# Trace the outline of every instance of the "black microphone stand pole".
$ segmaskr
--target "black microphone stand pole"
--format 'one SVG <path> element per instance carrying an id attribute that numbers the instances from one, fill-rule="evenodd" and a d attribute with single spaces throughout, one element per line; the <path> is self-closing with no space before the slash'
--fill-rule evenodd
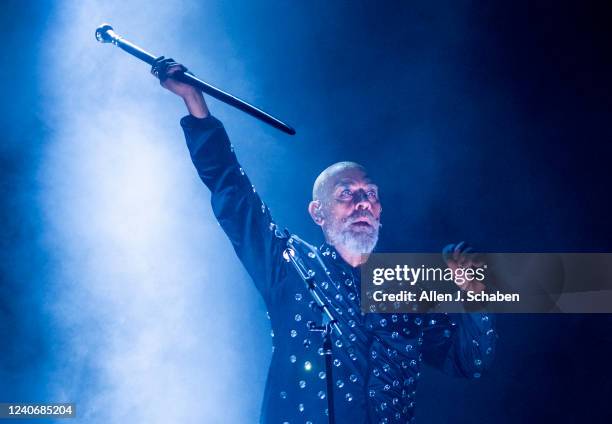
<path id="1" fill-rule="evenodd" d="M 331 335 L 333 331 L 337 332 L 338 336 L 342 336 L 342 332 L 334 316 L 329 304 L 326 300 L 326 296 L 321 291 L 315 280 L 316 272 L 307 266 L 302 255 L 304 254 L 303 250 L 308 250 L 307 255 L 320 261 L 321 260 L 315 248 L 309 245 L 294 235 L 289 237 L 287 243 L 287 247 L 283 253 L 285 260 L 293 264 L 299 275 L 302 279 L 320 311 L 323 313 L 323 326 L 318 326 L 312 322 L 309 326 L 309 331 L 321 332 L 323 339 L 323 350 L 325 357 L 326 381 L 328 412 L 328 420 L 329 424 L 335 424 L 334 396 L 333 377 L 333 355 Z"/>

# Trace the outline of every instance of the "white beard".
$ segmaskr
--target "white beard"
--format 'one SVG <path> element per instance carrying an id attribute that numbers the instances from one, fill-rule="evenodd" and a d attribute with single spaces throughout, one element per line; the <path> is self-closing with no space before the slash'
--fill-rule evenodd
<path id="1" fill-rule="evenodd" d="M 331 244 L 335 246 L 341 245 L 347 250 L 355 254 L 370 254 L 374 249 L 378 240 L 379 230 L 377 226 L 367 231 L 353 231 L 348 226 L 339 229 L 334 226 L 329 226 L 326 230 L 326 234 Z"/>

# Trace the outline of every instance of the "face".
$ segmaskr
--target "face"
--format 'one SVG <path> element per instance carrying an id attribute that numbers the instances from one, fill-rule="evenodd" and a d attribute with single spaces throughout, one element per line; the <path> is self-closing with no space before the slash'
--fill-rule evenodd
<path id="1" fill-rule="evenodd" d="M 340 245 L 355 253 L 364 254 L 370 254 L 377 243 L 380 224 L 381 207 L 377 186 L 372 182 L 361 168 L 347 168 L 329 177 L 322 190 L 320 210 L 322 218 L 320 223 L 329 243 L 335 246 Z"/>

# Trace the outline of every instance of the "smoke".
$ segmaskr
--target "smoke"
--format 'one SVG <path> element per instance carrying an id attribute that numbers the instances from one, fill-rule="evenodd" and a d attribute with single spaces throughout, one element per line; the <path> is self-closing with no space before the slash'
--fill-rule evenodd
<path id="1" fill-rule="evenodd" d="M 196 6 L 209 7 L 210 17 L 199 20 L 234 63 L 240 63 L 231 54 L 231 42 L 214 16 L 215 4 L 202 5 L 175 0 L 155 4 L 144 1 L 74 1 L 65 1 L 50 16 L 48 32 L 40 62 L 45 94 L 44 122 L 51 131 L 39 176 L 41 201 L 45 222 L 44 244 L 51 257 L 44 307 L 53 329 L 54 349 L 48 387 L 49 401 L 76 402 L 78 419 L 88 423 L 251 422 L 257 420 L 269 356 L 268 330 L 262 303 L 235 257 L 228 254 L 231 247 L 212 216 L 205 187 L 199 181 L 189 159 L 178 121 L 184 113 L 182 102 L 159 87 L 144 64 L 109 45 L 97 44 L 93 32 L 101 22 L 109 21 L 121 35 L 152 50 L 177 52 L 177 61 L 198 47 L 199 40 L 187 37 L 183 28 Z M 198 53 L 197 68 L 214 69 L 211 49 Z M 249 92 L 250 83 L 243 80 L 238 68 L 233 70 L 231 83 Z"/>

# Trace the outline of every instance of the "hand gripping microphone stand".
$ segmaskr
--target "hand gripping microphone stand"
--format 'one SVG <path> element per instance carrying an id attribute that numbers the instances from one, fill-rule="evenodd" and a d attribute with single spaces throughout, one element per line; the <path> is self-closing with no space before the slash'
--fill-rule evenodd
<path id="1" fill-rule="evenodd" d="M 269 114 L 254 106 L 199 79 L 191 74 L 183 72 L 177 72 L 173 74 L 172 78 L 192 86 L 215 98 L 240 110 L 290 135 L 294 135 L 297 132 L 290 126 Z M 126 52 L 147 63 L 152 66 L 156 59 L 156 57 L 117 34 L 109 24 L 103 24 L 96 29 L 95 36 L 98 41 L 104 43 L 112 43 Z"/>
<path id="2" fill-rule="evenodd" d="M 294 267 L 306 285 L 307 288 L 318 308 L 322 312 L 323 318 L 323 326 L 318 326 L 312 322 L 309 326 L 310 331 L 320 332 L 323 337 L 323 350 L 325 357 L 326 381 L 328 412 L 329 424 L 335 424 L 334 403 L 334 394 L 332 369 L 333 357 L 331 334 L 335 330 L 338 336 L 342 336 L 342 332 L 337 321 L 334 317 L 334 312 L 329 303 L 327 297 L 318 284 L 325 280 L 330 280 L 329 276 L 325 273 L 326 268 L 320 256 L 318 249 L 302 240 L 297 236 L 287 234 L 288 238 L 287 243 L 287 248 L 283 251 L 283 256 L 286 261 L 292 263 Z M 316 266 L 321 272 L 322 276 L 318 275 L 311 265 L 314 260 Z"/>

